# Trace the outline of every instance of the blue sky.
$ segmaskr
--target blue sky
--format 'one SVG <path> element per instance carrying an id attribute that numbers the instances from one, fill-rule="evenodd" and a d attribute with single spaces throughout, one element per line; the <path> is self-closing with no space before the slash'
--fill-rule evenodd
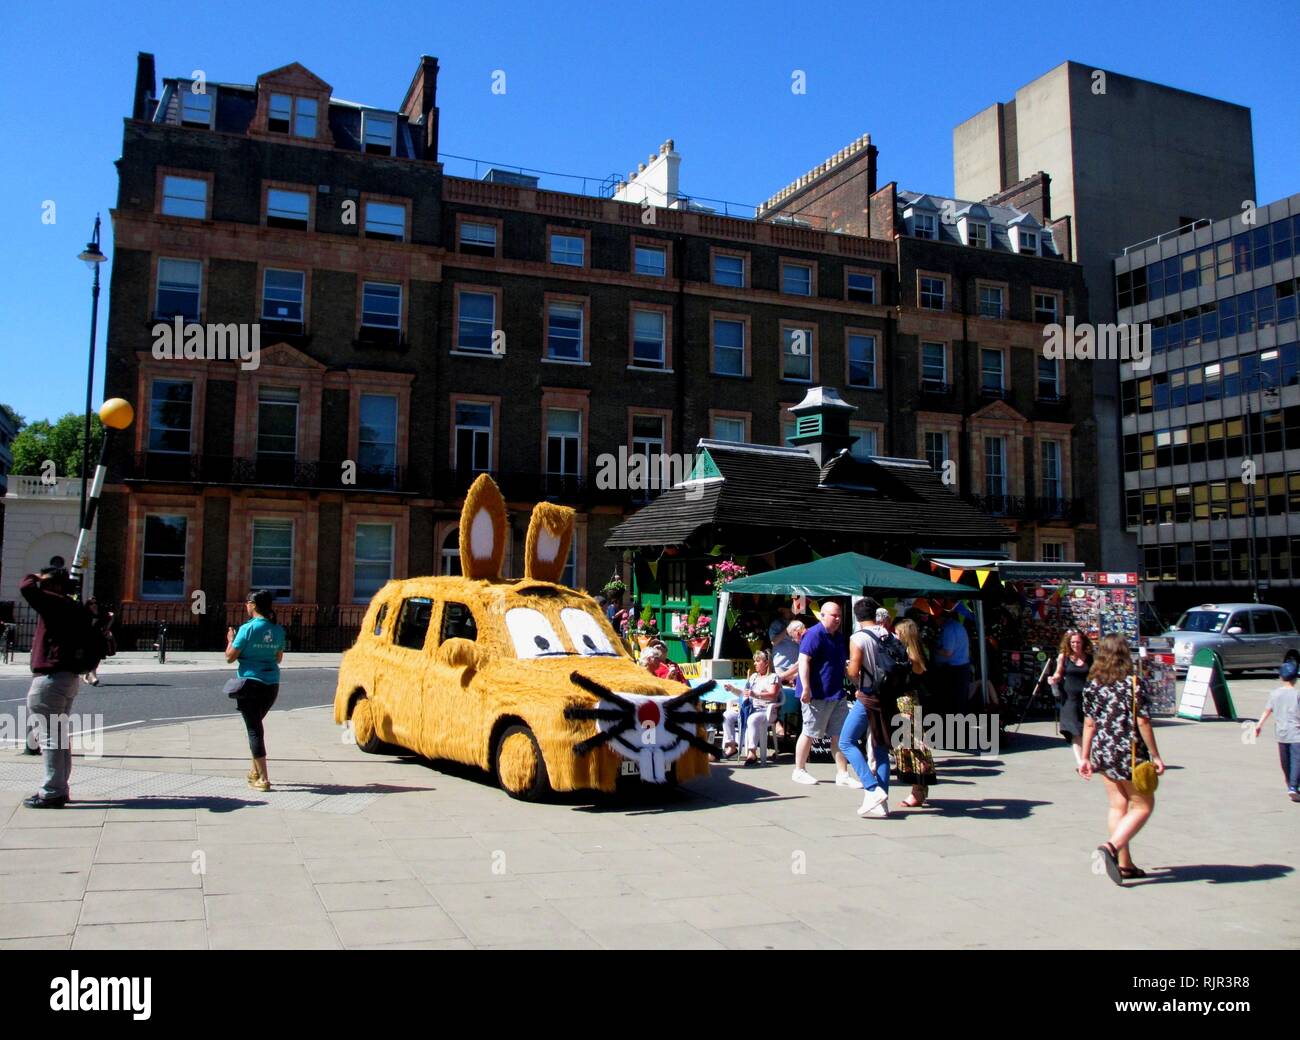
<path id="1" fill-rule="evenodd" d="M 8 233 L 0 262 L 0 398 L 31 420 L 80 409 L 84 403 L 91 277 L 74 256 L 85 246 L 97 210 L 105 215 L 105 251 L 113 255 L 108 211 L 114 204 L 123 118 L 129 114 L 137 50 L 155 53 L 160 78 L 203 70 L 210 80 L 252 83 L 258 74 L 297 59 L 332 85 L 337 97 L 380 106 L 398 106 L 422 52 L 440 59 L 441 148 L 448 153 L 598 178 L 628 171 L 671 136 L 682 158 L 683 192 L 754 205 L 865 131 L 880 150 L 880 181 L 938 193 L 952 189 L 951 132 L 955 124 L 1068 58 L 1252 107 L 1259 202 L 1300 192 L 1300 6 L 1292 0 L 1224 4 L 1195 0 L 1167 3 L 1100 0 L 1058 5 L 941 3 L 892 6 L 861 2 L 593 2 L 357 3 L 224 1 L 210 4 L 42 3 L 7 4 L 0 41 L 0 119 L 8 143 L 0 169 L 0 204 Z M 96 402 L 102 375 L 107 288 L 102 298 Z M 791 93 L 793 71 L 806 73 L 807 93 Z M 56 223 L 41 223 L 44 201 L 54 200 Z M 497 69 L 506 72 L 504 95 L 490 90 Z M 448 160 L 448 173 L 471 174 L 464 164 Z"/>

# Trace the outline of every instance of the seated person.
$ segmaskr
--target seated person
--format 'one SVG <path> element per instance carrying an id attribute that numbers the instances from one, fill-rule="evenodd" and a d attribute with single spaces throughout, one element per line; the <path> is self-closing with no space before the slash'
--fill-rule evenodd
<path id="1" fill-rule="evenodd" d="M 723 756 L 729 758 L 737 752 L 736 738 L 741 716 L 741 697 L 749 701 L 750 709 L 745 724 L 746 766 L 752 766 L 757 760 L 757 748 L 766 743 L 768 724 L 776 719 L 783 695 L 779 677 L 772 671 L 769 652 L 761 650 L 754 655 L 755 671 L 750 674 L 743 689 L 730 684 L 724 684 L 725 688 L 738 695 L 724 713 Z"/>
<path id="2" fill-rule="evenodd" d="M 685 684 L 687 681 L 679 665 L 669 658 L 667 646 L 661 639 L 654 639 L 647 645 L 653 647 L 659 651 L 662 669 L 655 673 L 661 678 Z"/>

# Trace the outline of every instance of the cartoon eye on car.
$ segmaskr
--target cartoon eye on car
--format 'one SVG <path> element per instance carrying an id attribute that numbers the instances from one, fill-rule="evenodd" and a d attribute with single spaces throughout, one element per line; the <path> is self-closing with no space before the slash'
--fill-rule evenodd
<path id="1" fill-rule="evenodd" d="M 711 719 L 697 703 L 710 684 L 691 690 L 651 675 L 634 662 L 593 599 L 558 582 L 569 554 L 574 510 L 544 502 L 534 508 L 525 544 L 525 577 L 512 581 L 499 576 L 508 531 L 504 501 L 492 478 L 480 474 L 468 492 L 459 525 L 463 575 L 392 580 L 374 596 L 356 642 L 343 656 L 334 704 L 335 722 L 349 724 L 357 746 L 372 754 L 394 745 L 434 760 L 448 760 L 488 770 L 511 797 L 537 801 L 554 791 L 614 790 L 619 776 L 636 774 L 645 782 L 684 781 L 706 774 L 712 749 L 701 730 Z"/>

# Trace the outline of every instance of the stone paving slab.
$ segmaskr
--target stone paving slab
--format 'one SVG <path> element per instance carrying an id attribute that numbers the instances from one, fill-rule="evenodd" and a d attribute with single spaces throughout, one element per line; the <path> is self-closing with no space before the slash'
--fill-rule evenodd
<path id="1" fill-rule="evenodd" d="M 878 948 L 882 936 L 907 935 L 920 948 L 1114 946 L 1265 948 L 1300 948 L 1300 808 L 1285 799 L 1270 733 L 1252 745 L 1237 723 L 1161 721 L 1157 736 L 1170 770 L 1162 783 L 1153 820 L 1135 843 L 1135 856 L 1152 876 L 1120 890 L 1099 873 L 1093 850 L 1105 836 L 1106 805 L 1101 781 L 1082 782 L 1050 723 L 1026 723 L 1023 738 L 982 759 L 943 752 L 929 807 L 870 822 L 856 817 L 860 791 L 790 783 L 788 759 L 751 770 L 723 764 L 685 789 L 533 805 L 513 801 L 471 771 L 444 772 L 411 758 L 366 755 L 341 743 L 327 708 L 271 713 L 267 725 L 277 789 L 263 794 L 246 788 L 242 733 L 225 718 L 107 733 L 103 758 L 75 760 L 72 805 L 61 811 L 31 811 L 19 805 L 38 780 L 36 761 L 0 751 L 0 947 L 75 949 L 132 948 Z M 1232 684 L 1239 711 L 1257 714 L 1272 683 L 1259 679 Z M 830 780 L 833 766 L 814 762 L 813 774 Z"/>

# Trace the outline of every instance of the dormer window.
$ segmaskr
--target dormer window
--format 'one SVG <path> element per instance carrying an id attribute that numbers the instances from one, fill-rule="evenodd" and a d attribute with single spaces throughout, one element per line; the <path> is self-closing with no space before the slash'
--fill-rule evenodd
<path id="1" fill-rule="evenodd" d="M 182 126 L 212 128 L 213 95 L 205 92 L 195 93 L 191 82 L 180 89 L 180 121 Z"/>
<path id="2" fill-rule="evenodd" d="M 913 233 L 914 237 L 931 240 L 937 240 L 937 228 L 935 215 L 927 213 L 914 212 L 912 217 Z"/>
<path id="3" fill-rule="evenodd" d="M 363 151 L 368 153 L 390 155 L 394 154 L 394 147 L 396 135 L 396 117 L 390 114 L 366 111 L 363 115 Z"/>
<path id="4" fill-rule="evenodd" d="M 1030 255 L 1034 256 L 1038 255 L 1039 249 L 1039 237 L 1037 233 L 1029 230 L 1021 229 L 1017 232 L 1018 248 L 1018 252 L 1023 255 Z"/>
<path id="5" fill-rule="evenodd" d="M 985 249 L 989 248 L 989 228 L 987 224 L 975 221 L 966 220 L 965 224 L 966 236 L 966 244 L 971 247 Z"/>
<path id="6" fill-rule="evenodd" d="M 318 105 L 316 99 L 273 93 L 269 100 L 267 128 L 269 132 L 289 134 L 299 137 L 316 138 Z"/>

